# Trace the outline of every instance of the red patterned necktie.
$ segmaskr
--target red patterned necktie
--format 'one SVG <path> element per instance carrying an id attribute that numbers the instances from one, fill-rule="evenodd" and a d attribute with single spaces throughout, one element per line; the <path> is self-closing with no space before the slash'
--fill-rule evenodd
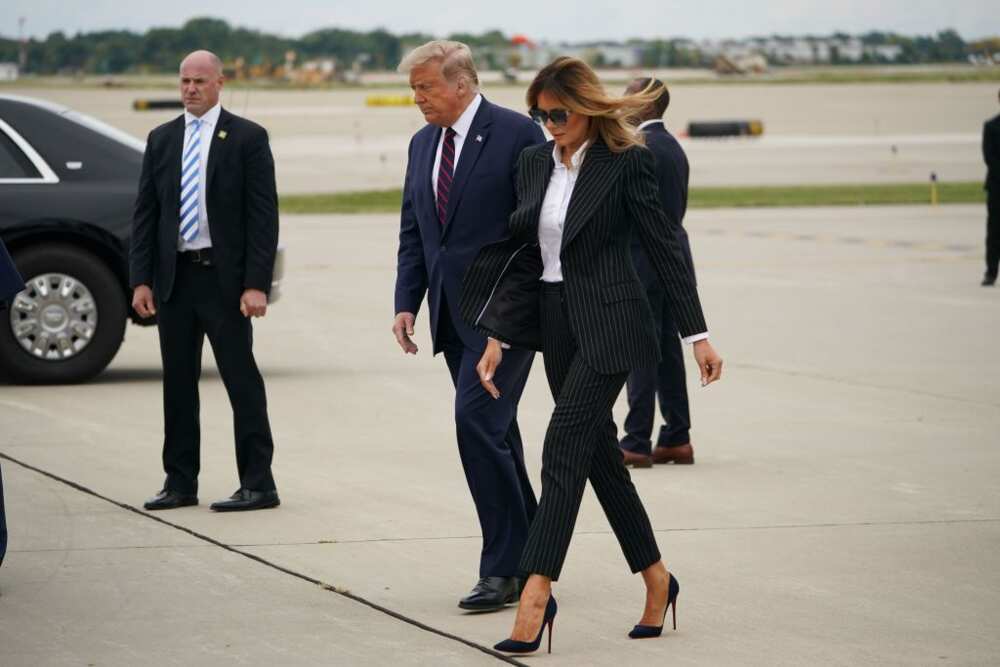
<path id="1" fill-rule="evenodd" d="M 455 157 L 455 149 L 454 138 L 456 133 L 450 126 L 446 131 L 442 148 L 437 183 L 437 211 L 440 223 L 445 225 L 448 203 L 448 199 L 453 180 Z"/>

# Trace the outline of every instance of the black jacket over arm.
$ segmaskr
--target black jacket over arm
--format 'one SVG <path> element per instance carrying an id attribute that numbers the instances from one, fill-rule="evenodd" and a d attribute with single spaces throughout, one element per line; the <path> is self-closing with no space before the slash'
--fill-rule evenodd
<path id="1" fill-rule="evenodd" d="M 254 123 L 223 110 L 214 129 L 204 180 L 210 236 L 221 289 L 228 300 L 237 301 L 244 290 L 253 289 L 270 292 L 278 239 L 278 208 L 273 161 L 266 130 Z M 148 136 L 134 213 L 130 253 L 130 283 L 133 288 L 141 284 L 151 285 L 158 300 L 169 301 L 172 292 L 178 252 L 180 172 L 185 126 L 183 115 L 153 130 Z"/>
<path id="2" fill-rule="evenodd" d="M 587 151 L 567 212 L 560 255 L 568 316 L 583 358 L 599 373 L 616 373 L 655 363 L 659 358 L 659 346 L 649 303 L 632 261 L 630 238 L 636 232 L 668 296 L 681 334 L 687 337 L 707 330 L 697 293 L 679 242 L 659 200 L 653 154 L 642 146 L 615 154 L 599 139 Z M 461 307 L 463 318 L 482 332 L 517 345 L 534 343 L 537 350 L 538 288 L 542 265 L 537 244 L 539 216 L 553 168 L 551 142 L 523 151 L 518 170 L 518 205 L 510 219 L 510 238 L 484 248 L 466 274 Z"/>

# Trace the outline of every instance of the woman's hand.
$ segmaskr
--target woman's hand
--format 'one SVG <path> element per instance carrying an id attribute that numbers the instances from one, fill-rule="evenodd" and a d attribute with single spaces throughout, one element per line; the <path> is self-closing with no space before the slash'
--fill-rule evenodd
<path id="1" fill-rule="evenodd" d="M 476 368 L 481 384 L 486 391 L 495 399 L 500 399 L 500 393 L 493 381 L 496 371 L 500 364 L 502 359 L 502 350 L 500 342 L 493 338 L 489 338 L 487 344 L 486 348 Z"/>
<path id="2" fill-rule="evenodd" d="M 721 379 L 723 360 L 716 352 L 707 339 L 696 341 L 693 345 L 693 353 L 700 370 L 701 380 L 701 384 L 703 387 L 715 381 Z"/>

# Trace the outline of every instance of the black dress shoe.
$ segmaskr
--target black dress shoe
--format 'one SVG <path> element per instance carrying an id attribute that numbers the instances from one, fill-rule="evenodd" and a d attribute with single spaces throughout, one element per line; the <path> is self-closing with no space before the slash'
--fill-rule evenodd
<path id="1" fill-rule="evenodd" d="M 516 602 L 519 596 L 521 586 L 518 577 L 507 577 L 492 576 L 488 577 L 482 577 L 472 590 L 469 595 L 460 600 L 458 606 L 463 609 L 476 612 L 494 611 L 502 609 L 508 604 Z"/>
<path id="2" fill-rule="evenodd" d="M 243 511 L 263 509 L 276 507 L 281 504 L 276 490 L 264 491 L 255 491 L 247 489 L 240 489 L 227 500 L 217 501 L 210 506 L 211 510 L 223 512 L 228 511 Z"/>
<path id="3" fill-rule="evenodd" d="M 983 279 L 981 283 L 982 286 L 994 286 L 997 280 L 997 274 L 988 272 L 984 274 Z"/>
<path id="4" fill-rule="evenodd" d="M 175 491 L 164 489 L 144 503 L 145 510 L 157 510 L 172 509 L 187 506 L 198 505 L 198 499 L 196 495 L 190 494 L 185 494 Z"/>

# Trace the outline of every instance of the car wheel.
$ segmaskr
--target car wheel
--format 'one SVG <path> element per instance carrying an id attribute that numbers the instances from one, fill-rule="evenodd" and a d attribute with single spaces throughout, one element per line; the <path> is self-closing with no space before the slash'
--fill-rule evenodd
<path id="1" fill-rule="evenodd" d="M 13 259 L 26 284 L 26 289 L 15 297 L 6 312 L 0 312 L 0 365 L 14 382 L 40 384 L 74 383 L 88 380 L 102 371 L 117 353 L 123 339 L 127 315 L 126 297 L 119 281 L 102 260 L 86 251 L 66 245 L 39 245 L 13 253 Z"/>

